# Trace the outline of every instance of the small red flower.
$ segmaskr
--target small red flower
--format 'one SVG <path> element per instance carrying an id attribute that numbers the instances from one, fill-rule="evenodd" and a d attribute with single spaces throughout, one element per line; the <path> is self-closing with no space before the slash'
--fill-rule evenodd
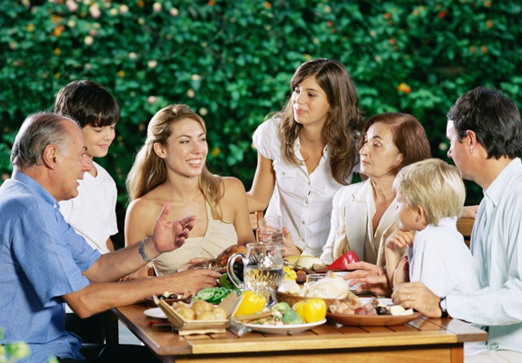
<path id="1" fill-rule="evenodd" d="M 445 9 L 441 11 L 439 11 L 437 16 L 441 19 L 445 18 L 447 16 L 448 12 L 449 11 Z"/>

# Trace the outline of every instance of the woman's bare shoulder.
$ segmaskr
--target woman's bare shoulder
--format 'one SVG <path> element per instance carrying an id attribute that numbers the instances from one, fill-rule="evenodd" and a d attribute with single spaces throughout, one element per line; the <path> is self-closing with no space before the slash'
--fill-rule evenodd
<path id="1" fill-rule="evenodd" d="M 242 182 L 242 181 L 235 177 L 231 177 L 230 176 L 226 177 L 219 177 L 223 182 L 226 191 L 228 189 L 236 191 L 241 191 L 245 192 L 245 188 Z"/>
<path id="2" fill-rule="evenodd" d="M 156 218 L 158 213 L 161 211 L 165 202 L 154 198 L 149 197 L 146 195 L 142 197 L 135 200 L 131 202 L 127 208 L 127 213 L 130 213 L 138 217 L 146 217 L 152 215 Z"/>

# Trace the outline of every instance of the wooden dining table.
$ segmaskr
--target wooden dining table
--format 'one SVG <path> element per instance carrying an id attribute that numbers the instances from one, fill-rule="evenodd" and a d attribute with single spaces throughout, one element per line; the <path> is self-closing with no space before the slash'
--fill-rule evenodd
<path id="1" fill-rule="evenodd" d="M 301 333 L 285 335 L 250 332 L 242 335 L 233 329 L 228 329 L 225 333 L 179 336 L 176 331 L 154 328 L 148 324 L 155 319 L 145 316 L 144 311 L 149 308 L 141 304 L 116 308 L 112 310 L 119 320 L 163 362 L 226 363 L 239 363 L 247 359 L 252 362 L 298 363 L 329 362 L 371 363 L 384 362 L 396 363 L 413 362 L 463 362 L 463 346 L 464 342 L 487 341 L 487 333 L 467 323 L 452 318 L 436 319 L 418 318 L 406 324 L 397 326 L 342 326 L 329 322 Z"/>

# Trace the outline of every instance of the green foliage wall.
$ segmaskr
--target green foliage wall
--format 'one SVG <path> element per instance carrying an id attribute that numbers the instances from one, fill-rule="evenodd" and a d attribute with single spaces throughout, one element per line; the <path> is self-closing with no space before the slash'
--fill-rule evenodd
<path id="1" fill-rule="evenodd" d="M 522 35 L 521 7 L 518 1 L 460 0 L 421 1 L 407 0 L 384 1 L 376 0 L 339 1 L 327 0 L 275 0 L 271 2 L 256 0 L 221 0 L 115 1 L 75 0 L 23 1 L 0 1 L 0 110 L 1 114 L 0 171 L 6 176 L 10 172 L 9 153 L 12 141 L 21 123 L 28 114 L 42 110 L 51 110 L 55 94 L 62 86 L 75 79 L 92 79 L 109 89 L 116 97 L 122 109 L 122 118 L 117 127 L 118 136 L 107 157 L 99 161 L 111 172 L 121 189 L 121 202 L 125 201 L 124 179 L 132 164 L 135 152 L 144 140 L 147 122 L 158 109 L 172 103 L 185 103 L 202 115 L 207 122 L 210 153 L 208 163 L 211 171 L 240 177 L 248 190 L 255 170 L 256 154 L 251 147 L 251 134 L 268 113 L 279 110 L 289 95 L 289 81 L 296 67 L 306 60 L 318 57 L 334 58 L 344 63 L 352 75 L 360 97 L 360 104 L 367 116 L 387 111 L 405 111 L 417 116 L 427 130 L 434 156 L 445 158 L 445 113 L 460 94 L 476 86 L 484 85 L 501 89 L 520 105 L 522 47 L 518 46 Z M 476 189 L 469 190 L 471 202 L 477 202 L 480 196 Z"/>

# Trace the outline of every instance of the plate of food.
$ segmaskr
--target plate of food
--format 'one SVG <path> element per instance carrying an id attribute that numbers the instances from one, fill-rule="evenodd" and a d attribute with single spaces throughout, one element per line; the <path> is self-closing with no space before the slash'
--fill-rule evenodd
<path id="1" fill-rule="evenodd" d="M 322 316 L 317 317 L 321 321 L 306 323 L 303 317 L 286 302 L 279 302 L 269 308 L 265 308 L 263 311 L 249 315 L 243 315 L 235 316 L 233 319 L 235 323 L 241 326 L 258 332 L 276 334 L 285 334 L 302 332 L 314 327 L 325 323 L 326 319 Z"/>
<path id="2" fill-rule="evenodd" d="M 277 325 L 266 325 L 250 323 L 242 323 L 242 326 L 246 327 L 254 331 L 263 333 L 278 334 L 294 334 L 306 331 L 307 330 L 316 326 L 324 324 L 327 321 L 324 319 L 318 322 L 301 324 L 289 325 L 285 324 Z"/>
<path id="3" fill-rule="evenodd" d="M 159 319 L 167 319 L 167 317 L 161 308 L 157 307 L 155 308 L 151 308 L 144 311 L 144 314 L 149 317 Z"/>
<path id="4" fill-rule="evenodd" d="M 398 305 L 394 305 L 391 299 L 378 299 L 364 298 L 359 300 L 361 301 L 361 306 L 355 308 L 342 305 L 342 303 L 330 306 L 326 317 L 330 321 L 344 325 L 353 326 L 395 326 L 405 324 L 422 316 L 420 313 L 413 312 L 413 309 L 405 309 Z"/>

